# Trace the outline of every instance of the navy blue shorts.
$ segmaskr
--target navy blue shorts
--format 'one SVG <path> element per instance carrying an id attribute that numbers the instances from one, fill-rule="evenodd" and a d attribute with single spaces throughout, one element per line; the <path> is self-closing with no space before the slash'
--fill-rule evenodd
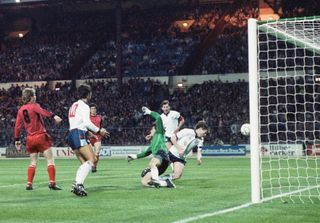
<path id="1" fill-rule="evenodd" d="M 171 163 L 178 162 L 182 163 L 184 166 L 187 162 L 186 161 L 182 159 L 177 157 L 170 152 L 169 153 L 169 158 Z"/>
<path id="2" fill-rule="evenodd" d="M 165 172 L 167 168 L 170 164 L 169 156 L 168 156 L 167 152 L 163 150 L 159 150 L 154 157 L 158 158 L 161 162 L 160 166 L 157 167 L 159 172 L 159 176 Z"/>
<path id="3" fill-rule="evenodd" d="M 89 143 L 87 135 L 87 131 L 85 131 L 77 129 L 71 129 L 67 137 L 67 142 L 69 146 L 70 146 L 72 150 L 78 149 L 83 146 L 88 145 Z"/>

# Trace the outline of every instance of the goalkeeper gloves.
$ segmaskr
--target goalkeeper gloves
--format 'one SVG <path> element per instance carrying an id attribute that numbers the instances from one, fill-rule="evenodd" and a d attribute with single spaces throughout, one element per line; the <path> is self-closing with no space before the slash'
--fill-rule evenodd
<path id="1" fill-rule="evenodd" d="M 137 159 L 137 155 L 135 154 L 128 154 L 127 157 L 127 161 L 129 162 L 133 160 Z"/>
<path id="2" fill-rule="evenodd" d="M 148 108 L 144 106 L 143 105 L 142 110 L 143 114 L 145 115 L 149 115 L 151 112 L 152 111 Z"/>

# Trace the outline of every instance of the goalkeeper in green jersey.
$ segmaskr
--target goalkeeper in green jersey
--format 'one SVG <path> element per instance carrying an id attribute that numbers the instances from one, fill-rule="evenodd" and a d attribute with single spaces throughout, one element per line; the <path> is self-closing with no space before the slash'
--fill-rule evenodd
<path id="1" fill-rule="evenodd" d="M 150 132 L 151 142 L 150 146 L 144 151 L 138 154 L 130 155 L 127 156 L 128 161 L 145 157 L 151 155 L 152 153 L 153 157 L 149 163 L 148 167 L 142 171 L 141 176 L 141 183 L 145 186 L 150 186 L 159 188 L 160 187 L 164 187 L 175 188 L 175 186 L 170 179 L 163 180 L 159 179 L 159 175 L 165 172 L 170 163 L 165 143 L 165 137 L 164 135 L 165 131 L 163 125 L 162 120 L 160 116 L 157 112 L 152 111 L 146 107 L 142 107 L 142 111 L 145 115 L 149 115 L 155 119 L 155 123 L 154 123 Z"/>

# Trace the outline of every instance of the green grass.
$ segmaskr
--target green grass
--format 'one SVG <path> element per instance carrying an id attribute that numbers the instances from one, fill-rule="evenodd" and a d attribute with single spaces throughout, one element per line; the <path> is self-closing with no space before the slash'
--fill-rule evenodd
<path id="1" fill-rule="evenodd" d="M 135 222 L 158 223 L 171 222 L 240 205 L 250 201 L 250 161 L 246 158 L 205 158 L 202 166 L 196 166 L 196 160 L 189 159 L 183 178 L 176 182 L 177 188 L 173 189 L 162 188 L 158 189 L 141 187 L 139 181 L 141 170 L 148 164 L 148 159 L 137 160 L 129 164 L 125 160 L 113 159 L 104 159 L 100 161 L 97 173 L 89 175 L 85 183 L 88 193 L 88 197 L 77 197 L 69 191 L 79 164 L 77 160 L 56 159 L 57 171 L 57 183 L 63 187 L 63 191 L 49 191 L 47 184 L 47 175 L 45 161 L 40 159 L 36 174 L 33 191 L 25 191 L 26 170 L 30 160 L 24 159 L 0 160 L 0 222 L 10 223 L 15 222 L 42 222 L 69 222 L 73 223 L 86 222 Z M 320 212 L 320 202 L 310 203 L 312 202 L 283 203 L 278 199 L 221 215 L 198 220 L 197 222 L 211 222 L 224 223 L 239 222 L 284 223 L 319 222 Z"/>

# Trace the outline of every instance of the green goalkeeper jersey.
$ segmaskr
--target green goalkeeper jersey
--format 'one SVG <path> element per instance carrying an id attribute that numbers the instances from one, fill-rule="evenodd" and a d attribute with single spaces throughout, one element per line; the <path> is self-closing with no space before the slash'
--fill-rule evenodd
<path id="1" fill-rule="evenodd" d="M 151 154 L 156 155 L 158 151 L 162 150 L 166 152 L 165 138 L 164 133 L 165 133 L 162 120 L 160 115 L 156 112 L 153 112 L 153 111 L 149 114 L 155 119 L 156 125 L 156 131 L 152 138 L 150 146 L 144 151 L 138 154 L 137 153 L 137 158 L 142 158 L 147 156 Z"/>

